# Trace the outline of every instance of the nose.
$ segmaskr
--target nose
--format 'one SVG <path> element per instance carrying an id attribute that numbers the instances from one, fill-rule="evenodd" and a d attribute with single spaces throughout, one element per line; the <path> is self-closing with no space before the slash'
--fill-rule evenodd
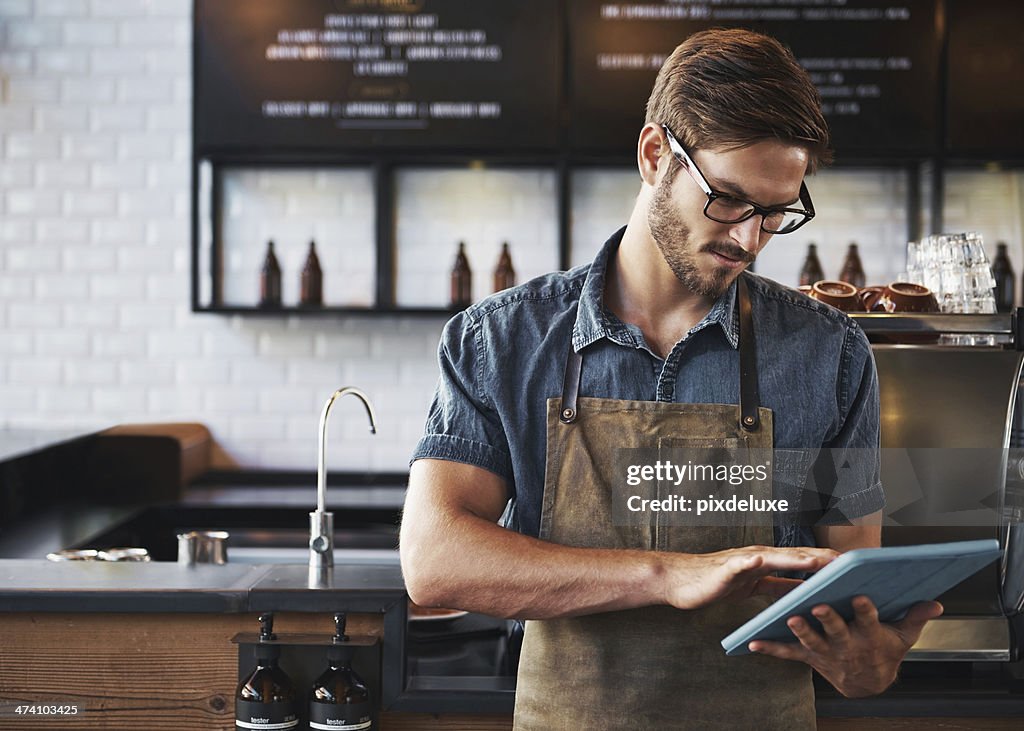
<path id="1" fill-rule="evenodd" d="M 761 227 L 762 217 L 760 214 L 756 214 L 747 219 L 732 225 L 731 235 L 736 243 L 749 253 L 756 254 L 760 248 L 762 232 Z"/>

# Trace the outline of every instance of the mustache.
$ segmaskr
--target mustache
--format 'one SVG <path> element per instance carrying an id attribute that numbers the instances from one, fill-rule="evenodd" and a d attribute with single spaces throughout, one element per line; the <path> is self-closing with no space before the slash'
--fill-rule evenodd
<path id="1" fill-rule="evenodd" d="M 711 251 L 719 253 L 726 257 L 748 263 L 754 263 L 756 256 L 737 245 L 727 242 L 705 244 L 701 247 L 701 251 L 711 252 Z"/>

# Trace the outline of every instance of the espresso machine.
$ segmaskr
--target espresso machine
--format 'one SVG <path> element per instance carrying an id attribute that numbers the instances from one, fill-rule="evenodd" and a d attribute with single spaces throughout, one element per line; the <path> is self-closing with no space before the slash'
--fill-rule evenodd
<path id="1" fill-rule="evenodd" d="M 887 499 L 881 544 L 899 545 L 996 538 L 1002 550 L 1001 559 L 939 597 L 946 613 L 928 625 L 906 660 L 998 662 L 1024 660 L 1024 418 L 1024 394 L 1020 387 L 1024 360 L 1023 309 L 1009 314 L 977 315 L 853 315 L 871 340 L 879 378 L 881 412 L 882 480 Z"/>

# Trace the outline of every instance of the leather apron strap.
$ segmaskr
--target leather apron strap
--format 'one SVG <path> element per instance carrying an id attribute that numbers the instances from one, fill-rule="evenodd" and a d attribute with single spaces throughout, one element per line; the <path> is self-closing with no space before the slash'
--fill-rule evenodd
<path id="1" fill-rule="evenodd" d="M 756 350 L 756 337 L 754 332 L 752 310 L 746 278 L 741 274 L 737 281 L 737 301 L 739 317 L 739 331 L 738 346 L 740 362 L 739 395 L 740 427 L 747 432 L 757 432 L 761 426 L 759 412 L 760 402 L 757 375 Z M 577 352 L 570 341 L 564 374 L 561 398 L 562 405 L 559 418 L 562 424 L 572 424 L 578 416 L 578 400 L 583 361 L 582 352 Z"/>

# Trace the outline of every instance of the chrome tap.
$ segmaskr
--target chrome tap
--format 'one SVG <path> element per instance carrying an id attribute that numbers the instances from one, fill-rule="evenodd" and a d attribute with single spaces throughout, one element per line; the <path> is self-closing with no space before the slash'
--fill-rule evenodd
<path id="1" fill-rule="evenodd" d="M 334 566 L 333 514 L 326 511 L 326 496 L 327 490 L 325 460 L 328 420 L 331 407 L 339 397 L 350 394 L 359 398 L 363 403 L 369 417 L 371 433 L 376 434 L 376 420 L 373 407 L 368 398 L 359 388 L 345 387 L 334 392 L 325 404 L 320 419 L 318 450 L 317 485 L 317 510 L 310 513 L 310 569 L 321 569 Z"/>

